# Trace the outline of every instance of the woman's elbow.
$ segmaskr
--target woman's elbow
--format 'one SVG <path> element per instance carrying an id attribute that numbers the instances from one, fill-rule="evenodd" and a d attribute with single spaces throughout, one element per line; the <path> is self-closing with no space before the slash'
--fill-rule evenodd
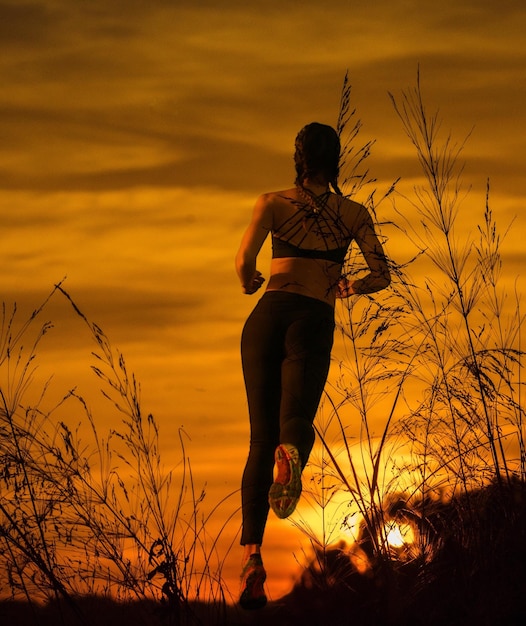
<path id="1" fill-rule="evenodd" d="M 381 283 L 382 284 L 381 289 L 385 289 L 386 288 L 390 285 L 391 281 L 391 275 L 388 269 L 386 269 L 382 274 L 380 279 Z"/>
<path id="2" fill-rule="evenodd" d="M 385 270 L 371 275 L 371 284 L 372 290 L 376 292 L 384 289 L 388 287 L 391 282 L 391 276 L 389 271 Z"/>
<path id="3" fill-rule="evenodd" d="M 252 273 L 255 269 L 256 263 L 254 258 L 250 257 L 242 252 L 241 252 L 236 255 L 235 260 L 235 266 L 238 276 L 244 276 L 248 273 Z"/>
<path id="4" fill-rule="evenodd" d="M 237 253 L 234 260 L 235 266 L 238 270 L 244 265 L 246 264 L 246 255 L 243 249 L 241 248 L 240 248 Z"/>

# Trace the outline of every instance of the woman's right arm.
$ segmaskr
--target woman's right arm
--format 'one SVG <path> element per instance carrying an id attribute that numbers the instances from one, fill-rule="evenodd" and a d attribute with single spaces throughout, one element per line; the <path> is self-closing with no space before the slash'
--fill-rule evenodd
<path id="1" fill-rule="evenodd" d="M 256 267 L 257 256 L 272 226 L 272 213 L 268 195 L 262 195 L 257 200 L 253 211 L 252 218 L 245 232 L 235 259 L 236 270 L 241 283 L 243 292 L 247 294 L 253 294 L 259 289 L 265 280 Z"/>
<path id="2" fill-rule="evenodd" d="M 369 213 L 363 206 L 363 217 L 359 228 L 356 230 L 354 238 L 360 249 L 369 268 L 370 272 L 362 278 L 355 280 L 350 280 L 343 276 L 338 287 L 337 297 L 344 298 L 354 294 L 364 294 L 373 293 L 385 288 L 390 284 L 391 278 L 384 250 L 375 231 L 373 222 Z"/>

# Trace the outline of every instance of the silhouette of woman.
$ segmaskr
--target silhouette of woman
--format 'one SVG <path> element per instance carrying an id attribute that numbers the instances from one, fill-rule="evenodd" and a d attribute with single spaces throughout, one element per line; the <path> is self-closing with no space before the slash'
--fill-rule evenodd
<path id="1" fill-rule="evenodd" d="M 236 257 L 236 267 L 244 294 L 255 294 L 265 281 L 256 267 L 257 255 L 270 232 L 272 240 L 272 260 L 267 288 L 245 323 L 241 341 L 242 362 L 250 420 L 250 448 L 242 480 L 242 513 L 243 523 L 241 543 L 244 547 L 240 602 L 244 609 L 257 609 L 265 605 L 267 600 L 264 589 L 266 575 L 261 556 L 261 545 L 270 506 L 279 518 L 286 518 L 293 512 L 301 494 L 301 473 L 306 464 L 315 439 L 313 424 L 328 373 L 333 340 L 335 299 L 374 292 L 386 287 L 390 281 L 388 266 L 371 218 L 365 207 L 343 196 L 338 186 L 340 143 L 337 132 L 330 126 L 311 122 L 300 131 L 295 142 L 295 188 L 263 194 L 258 199 Z M 342 276 L 342 266 L 351 241 L 357 242 L 370 271 L 365 277 L 355 280 Z"/>

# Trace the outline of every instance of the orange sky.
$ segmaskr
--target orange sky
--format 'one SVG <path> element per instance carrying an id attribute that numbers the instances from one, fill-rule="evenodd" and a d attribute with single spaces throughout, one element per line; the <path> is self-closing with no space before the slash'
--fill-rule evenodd
<path id="1" fill-rule="evenodd" d="M 266 0 L 261 2 L 178 0 L 0 0 L 0 216 L 0 293 L 6 302 L 16 301 L 23 313 L 35 308 L 59 279 L 86 314 L 103 328 L 140 379 L 145 410 L 153 412 L 160 424 L 166 464 L 176 462 L 176 431 L 182 424 L 192 439 L 188 447 L 197 484 L 206 484 L 210 506 L 237 489 L 246 454 L 248 430 L 238 351 L 242 323 L 256 301 L 241 294 L 233 269 L 233 256 L 257 194 L 292 184 L 292 148 L 296 132 L 308 121 L 335 123 L 343 77 L 348 68 L 363 139 L 377 139 L 368 167 L 383 191 L 400 175 L 411 185 L 419 169 L 387 95 L 413 85 L 419 64 L 426 102 L 441 109 L 444 125 L 460 141 L 474 129 L 463 153 L 466 163 L 464 178 L 478 200 L 490 176 L 493 211 L 503 229 L 516 218 L 505 245 L 505 269 L 513 279 L 523 268 L 526 133 L 526 10 L 523 0 L 363 1 Z M 55 328 L 43 347 L 43 371 L 56 373 L 52 395 L 76 385 L 88 385 L 91 345 L 66 303 L 58 299 L 51 306 Z M 277 550 L 284 567 L 270 566 L 270 594 L 279 595 L 294 572 L 303 537 L 290 522 L 270 523 L 267 550 Z M 235 581 L 240 558 L 235 549 L 227 558 L 226 574 Z M 468 201 L 464 204 L 463 225 L 477 217 Z M 237 516 L 227 532 L 231 541 L 240 526 Z M 396 240 L 388 248 L 396 256 Z M 239 505 L 235 494 L 229 508 Z"/>

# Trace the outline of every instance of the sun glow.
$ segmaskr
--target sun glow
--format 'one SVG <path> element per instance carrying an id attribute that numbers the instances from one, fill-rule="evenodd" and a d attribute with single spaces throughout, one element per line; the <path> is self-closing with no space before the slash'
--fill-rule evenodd
<path id="1" fill-rule="evenodd" d="M 414 533 L 412 527 L 408 524 L 400 524 L 394 521 L 389 521 L 384 528 L 386 544 L 393 548 L 399 548 L 414 543 Z"/>

